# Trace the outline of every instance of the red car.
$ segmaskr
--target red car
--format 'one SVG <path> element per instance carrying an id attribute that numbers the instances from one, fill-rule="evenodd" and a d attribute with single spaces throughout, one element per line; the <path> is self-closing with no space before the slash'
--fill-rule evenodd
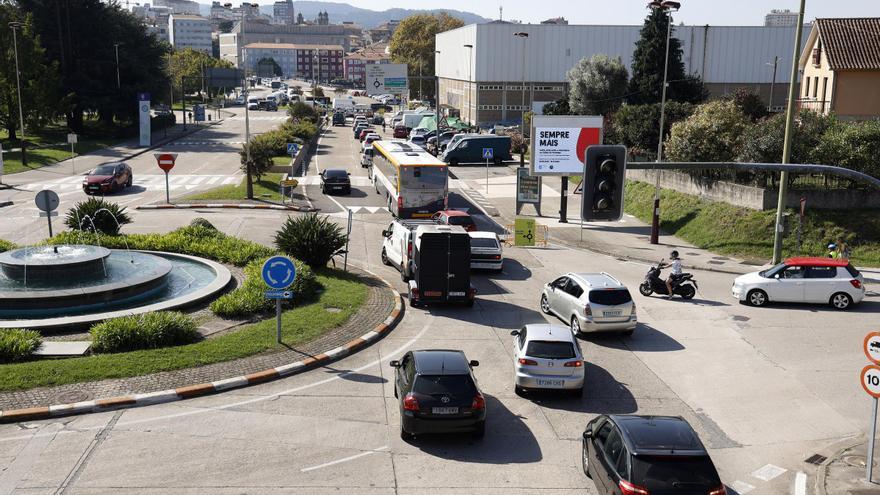
<path id="1" fill-rule="evenodd" d="M 131 186 L 133 182 L 132 168 L 124 162 L 111 162 L 102 164 L 97 167 L 88 173 L 83 180 L 82 184 L 83 190 L 87 195 L 114 192 Z"/>
<path id="2" fill-rule="evenodd" d="M 399 139 L 405 139 L 408 137 L 409 131 L 407 127 L 405 126 L 396 126 L 393 133 L 393 137 Z"/>
<path id="3" fill-rule="evenodd" d="M 464 212 L 456 210 L 446 210 L 435 213 L 432 217 L 432 219 L 435 223 L 443 225 L 453 225 L 462 226 L 467 231 L 476 231 L 477 227 L 472 217 L 468 214 Z"/>
<path id="4" fill-rule="evenodd" d="M 371 127 L 366 127 L 368 128 L 363 129 L 358 136 L 359 141 L 363 141 L 366 137 L 367 135 L 371 133 L 375 133 L 375 128 Z"/>

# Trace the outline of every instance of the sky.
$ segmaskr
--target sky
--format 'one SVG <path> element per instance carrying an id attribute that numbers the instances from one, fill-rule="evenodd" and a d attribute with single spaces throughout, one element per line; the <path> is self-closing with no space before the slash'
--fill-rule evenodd
<path id="1" fill-rule="evenodd" d="M 383 10 L 394 7 L 411 8 L 445 8 L 469 11 L 490 19 L 498 19 L 499 5 L 503 6 L 504 19 L 514 19 L 535 24 L 547 18 L 563 16 L 572 24 L 641 24 L 646 12 L 647 0 L 347 0 L 345 3 L 372 10 Z M 788 9 L 798 11 L 800 0 L 681 0 L 682 8 L 674 17 L 676 23 L 684 22 L 689 25 L 763 25 L 764 15 L 772 9 Z M 806 21 L 819 17 L 880 17 L 880 0 L 807 0 L 805 14 Z M 264 0 L 259 3 L 273 3 Z"/>

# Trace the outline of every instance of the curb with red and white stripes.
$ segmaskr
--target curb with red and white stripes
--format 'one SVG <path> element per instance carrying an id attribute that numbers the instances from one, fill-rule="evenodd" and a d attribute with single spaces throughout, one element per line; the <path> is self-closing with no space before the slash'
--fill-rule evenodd
<path id="1" fill-rule="evenodd" d="M 236 209 L 273 210 L 297 211 L 306 212 L 318 211 L 316 209 L 305 206 L 271 205 L 261 204 L 252 204 L 246 203 L 240 204 L 210 203 L 208 204 L 169 204 L 147 205 L 138 206 L 134 209 L 141 210 L 181 209 L 204 209 L 213 208 Z"/>
<path id="2" fill-rule="evenodd" d="M 0 411 L 0 423 L 10 423 L 105 411 L 173 402 L 267 382 L 292 375 L 340 359 L 374 343 L 382 338 L 394 328 L 402 318 L 404 311 L 401 296 L 388 282 L 383 280 L 395 296 L 395 306 L 386 319 L 372 330 L 345 344 L 307 359 L 249 374 L 221 380 L 154 392 L 71 403 Z"/>

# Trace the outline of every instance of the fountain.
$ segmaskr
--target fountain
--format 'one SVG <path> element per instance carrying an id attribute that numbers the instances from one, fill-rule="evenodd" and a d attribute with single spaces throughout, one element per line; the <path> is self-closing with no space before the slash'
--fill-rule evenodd
<path id="1" fill-rule="evenodd" d="M 84 324 L 118 316 L 168 309 L 198 302 L 222 290 L 232 278 L 226 267 L 205 259 L 173 253 L 106 249 L 100 246 L 78 244 L 53 246 L 33 246 L 0 253 L 0 328 L 18 327 L 39 328 Z"/>

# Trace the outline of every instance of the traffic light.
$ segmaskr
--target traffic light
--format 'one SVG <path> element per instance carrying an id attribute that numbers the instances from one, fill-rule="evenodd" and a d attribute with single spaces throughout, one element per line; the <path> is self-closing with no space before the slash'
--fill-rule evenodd
<path id="1" fill-rule="evenodd" d="M 622 218 L 623 212 L 626 160 L 626 147 L 618 145 L 593 145 L 587 147 L 583 180 L 583 190 L 581 216 L 584 221 L 617 221 Z"/>

